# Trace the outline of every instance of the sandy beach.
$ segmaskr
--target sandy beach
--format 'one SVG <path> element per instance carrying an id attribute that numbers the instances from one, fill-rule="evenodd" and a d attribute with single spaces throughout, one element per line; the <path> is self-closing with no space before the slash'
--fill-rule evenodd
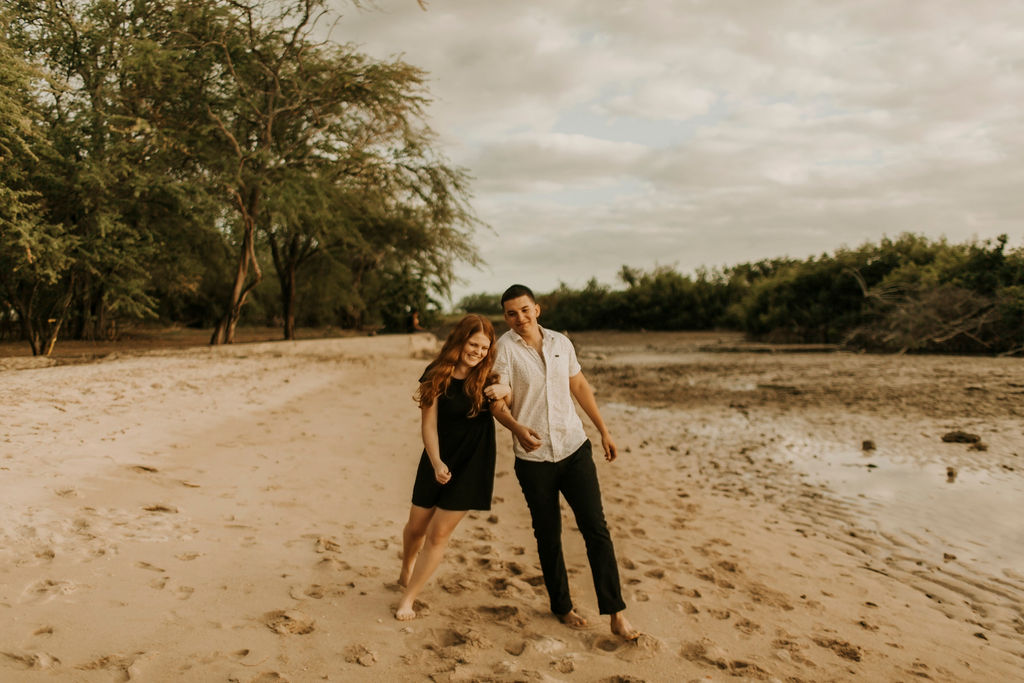
<path id="1" fill-rule="evenodd" d="M 622 454 L 617 462 L 598 464 L 607 515 L 619 558 L 630 618 L 645 634 L 632 644 L 612 636 L 597 612 L 582 541 L 565 515 L 565 549 L 576 603 L 592 627 L 571 631 L 549 615 L 528 516 L 512 467 L 511 439 L 500 427 L 493 510 L 469 515 L 456 532 L 444 562 L 422 596 L 419 619 L 394 621 L 401 537 L 420 446 L 418 411 L 410 396 L 435 341 L 430 335 L 361 337 L 116 353 L 88 363 L 55 366 L 29 359 L 0 359 L 0 681 L 608 681 L 1024 681 L 1024 362 L 1019 359 L 766 352 L 723 335 L 585 333 L 572 337 Z M 941 437 L 958 431 L 978 439 L 946 442 Z"/>

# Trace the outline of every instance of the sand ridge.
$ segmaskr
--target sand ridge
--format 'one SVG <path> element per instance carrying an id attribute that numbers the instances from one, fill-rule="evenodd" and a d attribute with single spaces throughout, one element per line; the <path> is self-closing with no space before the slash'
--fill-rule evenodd
<path id="1" fill-rule="evenodd" d="M 981 577 L 951 561 L 942 574 L 899 552 L 909 546 L 858 527 L 846 503 L 768 459 L 766 444 L 795 441 L 799 424 L 779 424 L 771 435 L 757 407 L 696 406 L 679 392 L 669 408 L 609 380 L 596 357 L 584 358 L 623 456 L 599 471 L 632 621 L 646 633 L 636 644 L 613 638 L 596 612 L 584 550 L 569 515 L 564 516 L 567 563 L 578 608 L 595 625 L 584 631 L 568 630 L 548 614 L 527 512 L 512 471 L 511 441 L 501 431 L 493 510 L 469 515 L 456 532 L 445 561 L 421 597 L 421 618 L 403 624 L 394 620 L 401 535 L 419 449 L 418 415 L 410 396 L 434 341 L 419 335 L 247 345 L 127 355 L 92 364 L 0 372 L 0 473 L 8 493 L 0 504 L 0 679 L 89 681 L 542 680 L 632 681 L 719 680 L 1013 680 L 1024 661 L 1018 614 L 996 595 L 1020 596 L 1021 576 Z M 993 452 L 1004 445 L 990 433 Z"/>

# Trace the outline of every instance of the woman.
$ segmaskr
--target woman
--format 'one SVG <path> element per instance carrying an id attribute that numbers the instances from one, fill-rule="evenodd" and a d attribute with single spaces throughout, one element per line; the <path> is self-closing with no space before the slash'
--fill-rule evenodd
<path id="1" fill-rule="evenodd" d="M 409 518 L 403 533 L 403 562 L 398 583 L 406 588 L 395 614 L 396 619 L 403 621 L 415 618 L 414 601 L 440 562 L 449 538 L 468 510 L 490 510 L 496 454 L 494 423 L 486 401 L 503 398 L 510 392 L 508 387 L 493 383 L 496 379 L 491 374 L 495 336 L 492 324 L 483 316 L 472 314 L 463 318 L 450 333 L 437 358 L 429 364 L 422 377 L 416 397 L 421 410 L 421 429 L 424 446 L 415 481 Z"/>

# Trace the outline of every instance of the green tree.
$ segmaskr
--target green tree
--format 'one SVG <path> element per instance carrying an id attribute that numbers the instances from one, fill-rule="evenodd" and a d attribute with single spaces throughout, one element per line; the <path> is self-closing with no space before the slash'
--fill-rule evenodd
<path id="1" fill-rule="evenodd" d="M 175 29 L 167 24 L 167 5 L 157 0 L 93 0 L 59 4 L 44 0 L 13 0 L 14 13 L 10 28 L 20 49 L 30 58 L 45 65 L 50 86 L 36 91 L 40 114 L 49 145 L 35 167 L 29 182 L 41 196 L 46 218 L 76 240 L 67 282 L 75 336 L 91 338 L 114 335 L 118 318 L 137 319 L 155 315 L 158 303 L 152 295 L 153 264 L 160 260 L 160 246 L 182 221 L 178 218 L 200 208 L 180 191 L 181 173 L 174 142 L 157 135 L 152 82 L 163 70 L 173 74 L 173 58 L 154 46 Z"/>
<path id="2" fill-rule="evenodd" d="M 366 297 L 367 269 L 397 280 L 409 277 L 420 280 L 418 300 L 431 291 L 446 293 L 452 281 L 452 263 L 463 259 L 474 263 L 477 256 L 471 245 L 471 231 L 477 221 L 469 208 L 466 172 L 448 165 L 432 148 L 433 135 L 422 122 L 423 73 L 400 62 L 375 62 L 353 52 L 350 47 L 320 47 L 302 52 L 301 82 L 294 84 L 313 104 L 288 115 L 276 150 L 289 150 L 277 174 L 268 174 L 267 207 L 258 223 L 259 233 L 268 241 L 280 286 L 286 338 L 294 338 L 298 271 L 325 248 L 335 250 L 333 262 L 345 269 L 360 298 L 386 310 L 417 304 L 398 294 L 409 286 L 385 282 Z"/>
<path id="3" fill-rule="evenodd" d="M 42 197 L 29 184 L 30 171 L 39 163 L 39 155 L 47 146 L 40 129 L 37 109 L 30 95 L 36 75 L 11 47 L 7 35 L 0 35 L 0 300 L 15 314 L 23 336 L 29 341 L 33 355 L 49 355 L 54 345 L 70 305 L 71 257 L 77 242 L 59 226 L 48 222 L 43 217 Z"/>

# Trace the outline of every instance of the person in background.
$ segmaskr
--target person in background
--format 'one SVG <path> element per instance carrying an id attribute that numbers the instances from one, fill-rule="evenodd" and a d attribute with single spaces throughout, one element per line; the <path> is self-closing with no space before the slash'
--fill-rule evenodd
<path id="1" fill-rule="evenodd" d="M 426 328 L 422 327 L 419 316 L 419 311 L 413 308 L 406 321 L 407 333 L 426 332 Z"/>

